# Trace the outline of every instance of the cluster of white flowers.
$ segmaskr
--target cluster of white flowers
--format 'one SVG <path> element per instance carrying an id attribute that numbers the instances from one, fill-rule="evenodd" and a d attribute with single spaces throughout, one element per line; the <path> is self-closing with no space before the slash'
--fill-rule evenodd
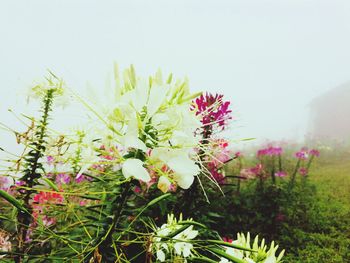
<path id="1" fill-rule="evenodd" d="M 49 72 L 50 74 L 45 80 L 45 81 L 35 83 L 33 86 L 31 86 L 28 92 L 28 101 L 30 98 L 37 99 L 42 99 L 46 96 L 48 91 L 52 90 L 52 94 L 55 98 L 55 102 L 54 100 L 56 106 L 61 106 L 63 107 L 67 105 L 69 100 L 67 97 L 68 94 L 65 82 L 61 79 L 60 79 L 55 75 L 51 72 Z"/>
<path id="2" fill-rule="evenodd" d="M 121 160 L 122 174 L 127 178 L 131 177 L 145 182 L 149 182 L 156 177 L 158 182 L 158 188 L 165 192 L 169 190 L 171 186 L 178 186 L 184 189 L 188 189 L 194 181 L 195 176 L 199 174 L 201 168 L 196 164 L 198 157 L 194 149 L 198 145 L 200 138 L 195 132 L 202 126 L 199 119 L 191 108 L 192 100 L 200 94 L 190 94 L 187 80 L 172 82 L 172 76 L 164 83 L 160 72 L 148 79 L 136 77 L 134 69 L 131 67 L 123 72 L 123 81 L 119 76 L 119 71 L 115 69 L 115 80 L 116 84 L 113 88 L 113 100 L 108 103 L 108 108 L 104 102 L 102 112 L 99 116 L 107 126 L 107 131 L 99 130 L 98 134 L 103 137 L 101 141 L 104 146 L 114 148 L 116 144 L 126 152 L 142 152 L 145 158 L 141 161 L 139 157 L 128 156 L 125 160 Z"/>
<path id="3" fill-rule="evenodd" d="M 198 234 L 199 231 L 193 230 L 193 225 L 190 225 L 184 229 L 184 230 L 172 237 L 168 236 L 180 229 L 185 225 L 181 224 L 178 224 L 182 222 L 182 215 L 177 221 L 173 214 L 167 216 L 168 218 L 167 223 L 162 225 L 160 228 L 157 228 L 152 239 L 152 244 L 150 248 L 150 252 L 155 251 L 158 261 L 163 262 L 169 257 L 172 257 L 178 259 L 183 259 L 186 263 L 186 258 L 191 257 L 192 253 L 193 246 L 191 242 Z"/>
<path id="4" fill-rule="evenodd" d="M 281 262 L 281 260 L 284 254 L 284 250 L 282 250 L 278 256 L 275 255 L 278 249 L 278 245 L 275 246 L 274 242 L 271 243 L 269 250 L 267 250 L 267 246 L 263 238 L 260 244 L 259 243 L 258 236 L 255 237 L 252 247 L 250 244 L 250 235 L 248 232 L 247 237 L 242 233 L 237 233 L 237 239 L 232 242 L 232 244 L 242 247 L 254 250 L 255 251 L 245 251 L 230 247 L 225 247 L 226 253 L 239 259 L 244 260 L 248 263 L 277 263 Z M 222 257 L 220 263 L 232 263 L 227 259 Z"/>

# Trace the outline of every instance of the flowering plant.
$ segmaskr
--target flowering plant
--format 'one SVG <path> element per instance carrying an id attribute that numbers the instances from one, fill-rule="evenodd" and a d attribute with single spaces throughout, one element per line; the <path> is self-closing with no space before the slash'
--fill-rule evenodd
<path id="1" fill-rule="evenodd" d="M 229 257 L 220 245 L 232 246 L 238 249 L 248 249 L 219 240 L 206 239 L 197 241 L 197 236 L 207 237 L 203 233 L 206 227 L 192 220 L 175 219 L 172 214 L 160 228 L 154 226 L 162 221 L 161 215 L 156 216 L 150 228 L 150 218 L 147 214 L 153 209 L 174 210 L 163 206 L 173 196 L 180 196 L 191 202 L 186 194 L 198 183 L 206 190 L 201 181 L 205 178 L 216 187 L 224 179 L 223 164 L 232 159 L 227 140 L 211 136 L 224 128 L 230 117 L 229 102 L 223 102 L 223 95 L 199 94 L 190 93 L 187 79 L 174 81 L 171 75 L 164 82 L 160 73 L 145 79 L 136 76 L 134 67 L 124 70 L 122 79 L 116 67 L 115 72 L 115 86 L 109 95 L 112 103 L 95 105 L 76 95 L 94 117 L 94 127 L 59 136 L 48 127 L 55 100 L 67 92 L 64 82 L 51 73 L 49 79 L 31 88 L 31 96 L 42 100 L 42 116 L 37 120 L 33 118 L 24 133 L 15 133 L 18 142 L 24 146 L 24 152 L 7 173 L 1 177 L 0 196 L 7 204 L 0 210 L 6 215 L 3 219 L 12 222 L 12 228 L 0 221 L 0 228 L 5 228 L 13 234 L 1 237 L 1 254 L 18 262 L 22 262 L 42 257 L 51 262 L 132 262 L 137 259 L 150 262 L 154 259 L 162 262 L 170 259 L 181 262 L 188 260 L 218 260 L 222 255 Z"/>

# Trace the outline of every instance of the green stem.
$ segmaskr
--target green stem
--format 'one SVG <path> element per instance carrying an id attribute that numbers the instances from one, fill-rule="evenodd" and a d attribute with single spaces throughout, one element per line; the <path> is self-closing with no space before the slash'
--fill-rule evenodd
<path id="1" fill-rule="evenodd" d="M 40 121 L 39 127 L 39 131 L 36 132 L 34 141 L 31 143 L 32 149 L 27 155 L 25 159 L 25 164 L 27 168 L 24 170 L 24 174 L 20 180 L 26 183 L 27 190 L 23 189 L 21 190 L 22 198 L 24 202 L 24 206 L 29 213 L 23 213 L 22 211 L 18 211 L 17 219 L 18 223 L 17 236 L 17 249 L 18 255 L 14 259 L 15 262 L 22 262 L 25 254 L 26 254 L 26 248 L 25 241 L 28 231 L 30 225 L 32 221 L 31 213 L 32 211 L 32 207 L 30 204 L 31 194 L 35 192 L 32 188 L 37 184 L 37 180 L 41 177 L 41 173 L 36 170 L 43 169 L 42 164 L 38 161 L 42 157 L 45 150 L 45 138 L 47 130 L 49 115 L 52 106 L 53 100 L 54 89 L 49 89 L 46 94 L 44 98 L 43 105 L 43 114 Z"/>
<path id="2" fill-rule="evenodd" d="M 290 184 L 290 189 L 292 189 L 293 188 L 295 183 L 296 175 L 300 166 L 300 164 L 301 160 L 299 158 L 296 164 L 295 168 L 291 177 Z"/>
<path id="3" fill-rule="evenodd" d="M 121 194 L 113 200 L 111 208 L 112 220 L 110 218 L 106 218 L 106 221 L 103 229 L 98 236 L 94 241 L 92 245 L 96 248 L 101 256 L 102 256 L 103 262 L 108 262 L 107 258 L 114 252 L 114 248 L 111 247 L 113 242 L 112 241 L 112 237 L 114 233 L 116 228 L 118 228 L 122 214 L 123 209 L 129 196 L 130 189 L 131 189 L 132 184 L 129 180 L 125 185 L 123 190 Z M 85 258 L 85 262 L 90 262 L 91 257 L 95 250 L 92 250 Z"/>

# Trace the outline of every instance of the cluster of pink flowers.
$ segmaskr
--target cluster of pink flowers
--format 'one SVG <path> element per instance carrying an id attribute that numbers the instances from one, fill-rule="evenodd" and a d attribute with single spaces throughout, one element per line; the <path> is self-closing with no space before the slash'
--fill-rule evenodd
<path id="1" fill-rule="evenodd" d="M 50 208 L 51 205 L 57 204 L 61 204 L 64 202 L 64 198 L 62 194 L 51 192 L 39 192 L 39 193 L 33 196 L 33 218 L 34 218 L 36 222 L 41 214 L 42 215 L 41 220 L 42 218 L 42 221 L 45 226 L 49 226 L 55 223 L 57 219 L 53 218 L 50 218 L 45 215 L 45 209 L 46 207 Z M 34 224 L 36 223 L 35 221 Z"/>
<path id="2" fill-rule="evenodd" d="M 282 154 L 283 153 L 283 149 L 280 147 L 268 146 L 267 148 L 261 149 L 257 151 L 257 155 L 258 157 L 267 156 L 278 156 Z"/>
<path id="3" fill-rule="evenodd" d="M 241 177 L 248 179 L 252 179 L 258 177 L 264 177 L 265 172 L 264 171 L 264 166 L 260 163 L 259 163 L 254 166 L 249 168 L 245 168 L 241 169 L 240 174 Z"/>
<path id="4" fill-rule="evenodd" d="M 0 189 L 6 191 L 8 191 L 10 187 L 11 182 L 9 181 L 11 181 L 9 177 L 5 176 L 0 176 Z"/>
<path id="5" fill-rule="evenodd" d="M 201 115 L 201 121 L 204 127 L 211 127 L 211 128 L 215 125 L 223 130 L 227 124 L 228 120 L 232 119 L 231 112 L 233 112 L 229 109 L 230 103 L 229 101 L 223 101 L 223 95 L 219 94 L 214 95 L 209 93 L 203 94 L 194 101 L 196 106 L 192 110 L 197 110 L 196 115 Z"/>
<path id="6" fill-rule="evenodd" d="M 304 147 L 302 148 L 301 149 L 301 150 L 295 153 L 295 157 L 299 159 L 300 160 L 306 160 L 310 157 L 309 156 L 319 157 L 320 153 L 318 150 L 314 149 L 308 150 L 308 148 Z"/>
<path id="7" fill-rule="evenodd" d="M 219 183 L 223 183 L 224 181 L 225 176 L 222 172 L 221 170 L 224 164 L 231 160 L 233 155 L 231 150 L 229 148 L 229 142 L 224 139 L 216 139 L 210 143 L 211 156 L 207 156 L 206 166 L 209 171 L 210 172 L 213 179 L 214 179 Z"/>
<path id="8" fill-rule="evenodd" d="M 307 159 L 309 155 L 308 149 L 306 147 L 302 147 L 304 148 L 301 148 L 301 150 L 295 153 L 295 157 L 299 159 L 300 160 L 307 160 Z"/>

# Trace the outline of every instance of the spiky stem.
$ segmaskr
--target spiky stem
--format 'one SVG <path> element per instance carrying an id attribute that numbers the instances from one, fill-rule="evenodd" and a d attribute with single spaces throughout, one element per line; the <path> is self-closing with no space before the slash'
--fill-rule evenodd
<path id="1" fill-rule="evenodd" d="M 17 250 L 18 254 L 15 258 L 15 262 L 22 262 L 25 254 L 26 248 L 25 241 L 28 231 L 30 225 L 32 221 L 31 213 L 32 211 L 32 207 L 30 203 L 31 195 L 36 191 L 32 188 L 38 183 L 38 180 L 41 176 L 43 167 L 39 160 L 43 155 L 46 148 L 46 143 L 45 139 L 46 135 L 48 122 L 49 118 L 49 114 L 52 109 L 53 97 L 55 89 L 49 89 L 44 97 L 43 101 L 43 105 L 42 114 L 37 131 L 34 135 L 34 140 L 30 144 L 31 149 L 25 158 L 25 167 L 24 174 L 20 180 L 25 183 L 26 189 L 22 189 L 19 191 L 22 196 L 23 204 L 26 209 L 29 213 L 25 213 L 21 211 L 18 211 L 17 220 L 18 224 L 17 233 Z"/>

